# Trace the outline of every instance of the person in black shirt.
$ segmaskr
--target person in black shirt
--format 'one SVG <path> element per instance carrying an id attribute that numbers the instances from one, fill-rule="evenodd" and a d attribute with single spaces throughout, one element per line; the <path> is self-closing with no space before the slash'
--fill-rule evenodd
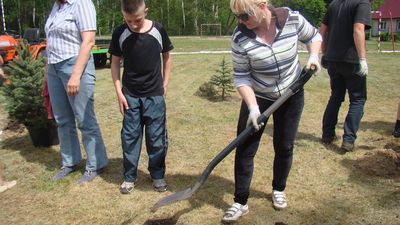
<path id="1" fill-rule="evenodd" d="M 395 125 L 395 127 L 392 134 L 394 137 L 399 138 L 400 136 L 400 101 L 398 104 L 397 117 L 397 119 Z"/>
<path id="2" fill-rule="evenodd" d="M 344 124 L 344 131 L 341 149 L 352 152 L 361 120 L 364 113 L 364 106 L 367 98 L 366 81 L 366 77 L 368 73 L 368 67 L 366 58 L 365 37 L 365 29 L 369 29 L 371 21 L 370 16 L 371 6 L 369 0 L 334 0 L 330 3 L 320 28 L 320 32 L 323 38 L 322 51 L 324 55 L 322 59 L 322 64 L 326 66 L 330 77 L 331 95 L 323 117 L 323 125 L 322 142 L 329 145 L 336 137 L 335 129 L 338 118 L 338 113 L 347 91 L 349 92 L 350 105 Z"/>
<path id="3" fill-rule="evenodd" d="M 121 7 L 125 23 L 113 31 L 109 52 L 112 56 L 111 71 L 114 84 L 119 103 L 120 111 L 123 116 L 123 125 L 121 133 L 124 167 L 124 181 L 119 189 L 123 195 L 129 193 L 133 190 L 137 175 L 137 170 L 140 153 L 144 126 L 145 130 L 146 146 L 149 159 L 149 164 L 148 168 L 152 179 L 154 190 L 161 192 L 166 191 L 167 185 L 164 179 L 165 171 L 165 159 L 167 151 L 166 109 L 165 100 L 172 63 L 169 52 L 174 48 L 163 26 L 159 23 L 146 19 L 148 9 L 145 4 L 144 0 L 121 0 Z M 124 67 L 121 84 L 120 77 L 120 63 L 122 59 Z M 160 55 L 162 53 L 162 61 Z"/>

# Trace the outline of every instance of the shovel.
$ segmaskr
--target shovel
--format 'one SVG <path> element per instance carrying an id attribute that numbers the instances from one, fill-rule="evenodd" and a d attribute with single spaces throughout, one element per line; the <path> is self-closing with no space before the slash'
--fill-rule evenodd
<path id="1" fill-rule="evenodd" d="M 210 162 L 196 182 L 193 186 L 186 189 L 170 195 L 163 198 L 158 201 L 151 209 L 152 213 L 156 211 L 161 207 L 180 201 L 185 200 L 191 197 L 201 186 L 206 180 L 209 176 L 213 169 L 229 154 L 239 145 L 241 144 L 250 136 L 255 132 L 254 126 L 249 126 L 244 130 L 230 143 Z M 266 110 L 261 114 L 257 120 L 258 124 L 265 124 L 269 116 L 275 111 L 290 97 L 300 90 L 316 71 L 314 66 L 311 66 L 311 70 L 304 67 L 298 80 L 290 86 L 288 91 L 287 91 L 282 95 Z"/>

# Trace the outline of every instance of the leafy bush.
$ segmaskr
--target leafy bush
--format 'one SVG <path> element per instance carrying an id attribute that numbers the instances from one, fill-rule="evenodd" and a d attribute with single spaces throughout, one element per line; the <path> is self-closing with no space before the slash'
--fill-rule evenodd
<path id="1" fill-rule="evenodd" d="M 387 32 L 382 32 L 380 38 L 381 41 L 390 41 L 391 39 L 391 37 L 389 33 Z"/>
<path id="2" fill-rule="evenodd" d="M 299 11 L 309 22 L 315 26 L 319 26 L 325 14 L 326 10 L 325 1 L 323 0 L 289 0 L 291 1 L 283 0 L 272 0 L 271 3 L 276 7 L 283 7 L 283 6 L 291 8 L 293 10 Z"/>
<path id="3" fill-rule="evenodd" d="M 369 40 L 370 38 L 370 34 L 371 33 L 367 32 L 365 34 L 365 40 Z"/>
<path id="4" fill-rule="evenodd" d="M 400 33 L 395 33 L 394 37 L 396 42 L 400 42 Z"/>

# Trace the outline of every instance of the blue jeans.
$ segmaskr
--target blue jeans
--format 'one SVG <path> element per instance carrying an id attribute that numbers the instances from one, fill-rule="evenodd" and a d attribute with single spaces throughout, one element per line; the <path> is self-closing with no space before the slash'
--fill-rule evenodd
<path id="1" fill-rule="evenodd" d="M 123 125 L 121 132 L 121 137 L 123 152 L 124 180 L 128 182 L 134 182 L 137 177 L 137 169 L 141 150 L 143 134 L 143 129 L 145 126 L 145 134 L 147 154 L 149 158 L 148 167 L 149 172 L 152 179 L 160 179 L 164 178 L 165 170 L 165 160 L 168 146 L 166 125 L 166 108 L 164 96 L 143 97 L 137 98 L 125 93 L 124 94 L 130 108 L 126 110 L 124 114 Z"/>
<path id="2" fill-rule="evenodd" d="M 304 105 L 304 90 L 300 90 L 299 92 L 292 96 L 273 113 L 273 143 L 275 155 L 273 165 L 273 179 L 272 184 L 273 190 L 284 191 L 292 163 L 294 143 Z M 249 190 L 254 168 L 254 160 L 265 126 L 248 138 L 244 143 L 237 147 L 235 158 L 235 194 L 234 201 L 244 205 L 246 204 L 249 196 Z M 246 128 L 246 124 L 249 112 L 246 104 L 242 102 L 238 124 L 237 134 L 239 134 Z M 274 102 L 261 98 L 256 98 L 261 112 L 265 111 Z"/>
<path id="3" fill-rule="evenodd" d="M 66 90 L 67 84 L 76 61 L 76 57 L 54 64 L 48 64 L 48 85 L 50 97 L 55 119 L 58 126 L 58 132 L 63 166 L 73 166 L 79 163 L 82 159 L 79 141 L 78 139 L 76 125 L 80 129 L 82 136 L 82 141 L 87 155 L 86 170 L 91 171 L 95 171 L 106 166 L 108 161 L 104 144 L 98 124 L 95 116 L 94 107 L 94 101 L 95 71 L 93 57 L 91 57 L 81 77 L 79 92 L 76 96 L 68 96 Z"/>
<path id="4" fill-rule="evenodd" d="M 349 63 L 337 62 L 328 62 L 328 72 L 330 77 L 331 95 L 325 110 L 323 118 L 323 134 L 322 136 L 327 138 L 335 136 L 335 130 L 338 120 L 338 112 L 345 97 L 346 91 L 348 91 L 350 104 L 349 109 L 344 124 L 344 128 L 343 141 L 350 143 L 354 143 L 357 137 L 357 132 L 364 113 L 364 106 L 367 99 L 366 77 L 361 77 L 355 74 L 358 65 Z"/>

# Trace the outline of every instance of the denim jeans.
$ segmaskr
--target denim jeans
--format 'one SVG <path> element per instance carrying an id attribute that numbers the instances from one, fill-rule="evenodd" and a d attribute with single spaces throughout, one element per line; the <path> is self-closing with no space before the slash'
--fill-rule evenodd
<path id="1" fill-rule="evenodd" d="M 348 91 L 350 104 L 349 109 L 344 124 L 344 128 L 343 141 L 350 143 L 354 143 L 357 137 L 357 132 L 364 113 L 364 106 L 367 99 L 366 77 L 361 77 L 355 74 L 357 70 L 357 64 L 338 62 L 328 62 L 328 72 L 330 77 L 331 95 L 325 110 L 323 117 L 323 125 L 322 130 L 323 132 L 322 136 L 328 138 L 336 135 L 335 130 L 338 120 L 338 112 L 345 97 L 346 91 Z"/>
<path id="2" fill-rule="evenodd" d="M 299 92 L 292 96 L 280 107 L 273 113 L 273 122 L 274 126 L 273 131 L 273 143 L 275 155 L 273 165 L 273 177 L 272 186 L 273 190 L 284 191 L 292 163 L 294 143 L 297 131 L 304 105 L 304 90 L 300 90 Z M 265 127 L 265 126 L 250 137 L 241 145 L 237 147 L 235 158 L 235 196 L 234 201 L 243 204 L 247 204 L 247 200 L 249 196 L 249 190 L 254 168 L 254 158 L 259 146 L 259 143 Z M 246 128 L 246 124 L 249 112 L 246 104 L 242 102 L 238 124 L 238 134 Z M 261 98 L 256 98 L 261 112 L 265 111 L 274 102 Z"/>
<path id="3" fill-rule="evenodd" d="M 82 136 L 82 141 L 87 155 L 86 170 L 91 171 L 95 171 L 106 166 L 108 162 L 105 148 L 99 127 L 95 116 L 94 107 L 94 101 L 95 71 L 93 57 L 91 57 L 81 77 L 80 83 L 79 92 L 76 96 L 68 96 L 66 90 L 69 79 L 76 61 L 76 56 L 58 63 L 48 65 L 48 85 L 50 97 L 55 119 L 58 126 L 58 130 L 62 160 L 62 165 L 70 167 L 79 163 L 82 159 L 79 141 L 78 139 L 76 126 L 80 129 Z"/>
<path id="4" fill-rule="evenodd" d="M 128 182 L 134 182 L 137 177 L 137 172 L 139 157 L 140 157 L 143 135 L 143 127 L 145 130 L 146 148 L 149 160 L 148 165 L 148 169 L 152 179 L 160 179 L 164 178 L 165 170 L 165 160 L 167 152 L 168 143 L 166 125 L 166 108 L 164 96 L 141 97 L 137 98 L 123 92 L 130 108 L 124 112 L 123 126 L 121 132 L 121 137 L 123 152 L 124 180 Z"/>

